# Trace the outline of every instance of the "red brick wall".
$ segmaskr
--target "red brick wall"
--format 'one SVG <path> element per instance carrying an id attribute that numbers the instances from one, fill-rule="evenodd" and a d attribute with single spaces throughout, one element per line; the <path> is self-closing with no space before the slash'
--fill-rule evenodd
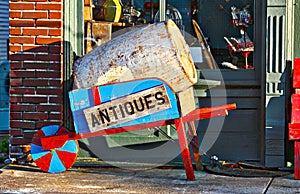
<path id="1" fill-rule="evenodd" d="M 63 30 L 62 26 L 63 18 L 63 0 L 10 0 L 10 34 L 9 51 L 11 63 L 10 84 L 10 116 L 11 158 L 20 155 L 24 149 L 22 148 L 27 147 L 31 142 L 32 137 L 36 130 L 46 125 L 56 124 L 60 124 L 62 120 L 62 105 L 63 101 L 62 78 L 62 59 Z"/>

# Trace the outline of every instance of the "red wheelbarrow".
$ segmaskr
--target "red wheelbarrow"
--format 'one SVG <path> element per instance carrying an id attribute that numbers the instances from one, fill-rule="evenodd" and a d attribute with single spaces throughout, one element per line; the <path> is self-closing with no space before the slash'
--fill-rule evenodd
<path id="1" fill-rule="evenodd" d="M 206 108 L 195 109 L 185 115 L 180 114 L 181 105 L 177 95 L 169 84 L 160 79 L 154 78 L 149 78 L 103 85 L 83 89 L 73 90 L 69 92 L 69 96 L 74 123 L 75 132 L 68 132 L 64 127 L 56 125 L 46 126 L 42 128 L 34 135 L 31 146 L 31 154 L 34 161 L 41 170 L 52 173 L 59 173 L 65 171 L 73 165 L 77 157 L 79 149 L 77 141 L 80 139 L 132 131 L 168 125 L 175 124 L 183 162 L 188 181 L 195 179 L 185 127 L 183 123 L 189 123 L 188 128 L 188 133 L 192 140 L 191 143 L 197 170 L 202 168 L 201 156 L 199 150 L 198 141 L 194 121 L 197 120 L 227 115 L 228 110 L 236 109 L 236 104 L 229 104 Z"/>

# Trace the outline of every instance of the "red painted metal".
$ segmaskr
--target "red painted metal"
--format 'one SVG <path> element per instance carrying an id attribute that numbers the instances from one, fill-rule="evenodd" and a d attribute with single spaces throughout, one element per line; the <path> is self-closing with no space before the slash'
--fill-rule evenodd
<path id="1" fill-rule="evenodd" d="M 186 172 L 187 180 L 195 180 L 194 169 L 193 171 L 192 161 L 190 155 L 190 153 L 186 136 L 184 126 L 184 122 L 183 124 L 182 118 L 177 118 L 179 119 L 175 119 L 175 123 L 178 136 L 179 144 L 181 152 L 182 160 L 184 164 L 184 167 Z"/>
<path id="2" fill-rule="evenodd" d="M 92 88 L 93 98 L 94 96 L 94 101 L 95 105 L 100 105 L 101 104 L 101 100 L 98 87 L 97 86 Z"/>
<path id="3" fill-rule="evenodd" d="M 202 170 L 203 168 L 203 166 L 201 154 L 199 150 L 199 144 L 197 134 L 196 128 L 194 122 L 189 122 L 188 125 L 188 131 L 190 143 L 193 153 L 194 159 L 196 170 Z"/>
<path id="4" fill-rule="evenodd" d="M 60 135 L 57 135 L 49 136 L 42 138 L 41 137 L 41 142 L 43 150 L 49 150 L 62 147 L 66 142 L 70 139 L 68 134 L 64 134 Z"/>
<path id="5" fill-rule="evenodd" d="M 296 88 L 300 88 L 300 58 L 295 58 L 294 61 L 294 65 L 293 80 L 293 87 Z"/>
<path id="6" fill-rule="evenodd" d="M 289 123 L 289 140 L 294 140 L 294 178 L 296 179 L 300 179 L 300 128 L 300 58 L 295 58 L 294 61 L 293 83 L 293 85 L 294 89 L 295 87 L 295 94 L 292 95 L 291 100 L 292 104 L 291 117 L 291 123 Z"/>
<path id="7" fill-rule="evenodd" d="M 89 138 L 99 136 L 114 134 L 133 131 L 160 126 L 175 124 L 174 120 L 164 120 L 156 122 L 148 123 L 138 125 L 128 126 L 120 128 L 114 128 L 98 131 L 93 133 L 89 132 L 79 134 L 71 133 L 66 134 L 62 135 L 58 135 L 45 137 L 41 139 L 43 149 L 45 150 L 54 149 L 62 146 L 68 140 L 76 140 L 84 138 Z M 187 115 L 182 118 L 184 122 L 191 122 L 197 120 L 215 117 L 218 116 L 223 116 L 227 115 L 227 111 L 236 109 L 236 104 L 228 104 L 226 105 L 216 106 L 208 108 L 203 108 L 197 109 L 191 112 Z"/>
<path id="8" fill-rule="evenodd" d="M 289 138 L 288 136 L 289 140 L 300 140 L 300 128 L 294 128 L 290 126 L 292 125 L 289 125 Z"/>
<path id="9" fill-rule="evenodd" d="M 295 141 L 294 144 L 294 178 L 298 180 L 300 179 L 300 141 Z"/>
<path id="10" fill-rule="evenodd" d="M 293 94 L 292 97 L 292 104 L 291 119 L 291 123 L 300 123 L 300 95 L 298 94 Z"/>
<path id="11" fill-rule="evenodd" d="M 197 120 L 215 117 L 218 116 L 224 116 L 228 114 L 228 110 L 236 109 L 236 104 L 228 104 L 226 105 L 218 106 L 207 108 L 200 108 L 195 110 L 191 112 L 187 115 L 183 117 L 169 120 L 164 120 L 156 122 L 149 123 L 118 128 L 114 128 L 98 131 L 93 133 L 89 132 L 78 134 L 71 132 L 67 133 L 64 127 L 61 127 L 55 135 L 45 137 L 45 134 L 36 134 L 41 139 L 37 139 L 37 145 L 41 145 L 43 150 L 54 150 L 63 146 L 69 140 L 76 140 L 80 139 L 113 134 L 138 130 L 146 128 L 152 128 L 154 127 L 175 124 L 178 136 L 179 144 L 181 152 L 182 159 L 184 166 L 186 172 L 187 180 L 195 180 L 195 177 L 191 158 L 189 148 L 189 144 L 188 140 L 186 136 L 186 131 L 184 127 L 184 123 L 188 123 L 188 131 L 191 144 L 197 171 L 203 169 L 201 155 L 199 151 L 199 146 L 196 129 L 194 125 L 194 121 Z M 56 150 L 58 157 L 63 159 L 64 165 L 67 170 L 74 162 L 74 153 L 67 153 L 63 151 Z M 50 155 L 52 154 L 48 154 L 35 161 L 40 167 L 41 165 L 43 171 L 48 171 L 50 161 L 46 164 L 45 161 L 51 160 Z M 98 89 L 94 87 L 93 91 L 94 95 L 94 100 L 95 104 L 101 103 Z M 70 160 L 67 160 L 69 156 Z M 35 141 L 35 138 L 32 140 Z"/>

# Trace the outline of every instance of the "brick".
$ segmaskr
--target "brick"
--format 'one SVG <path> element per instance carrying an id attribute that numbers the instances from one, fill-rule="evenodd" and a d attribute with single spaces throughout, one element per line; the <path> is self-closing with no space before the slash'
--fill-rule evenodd
<path id="1" fill-rule="evenodd" d="M 62 21 L 60 20 L 48 20 L 39 19 L 36 21 L 36 25 L 37 27 L 41 27 L 56 28 L 61 28 L 62 26 Z"/>
<path id="2" fill-rule="evenodd" d="M 49 31 L 49 35 L 52 36 L 61 36 L 62 34 L 62 30 L 60 29 L 50 29 Z"/>
<path id="3" fill-rule="evenodd" d="M 40 70 L 48 69 L 49 65 L 48 63 L 33 63 L 25 62 L 23 65 L 24 68 L 31 69 L 38 69 L 36 70 L 42 69 Z"/>
<path id="4" fill-rule="evenodd" d="M 37 71 L 36 73 L 36 77 L 43 78 L 61 78 L 61 73 L 59 72 L 41 71 Z"/>
<path id="5" fill-rule="evenodd" d="M 10 88 L 10 94 L 35 94 L 35 89 L 33 88 L 26 88 L 28 87 L 24 88 L 18 88 L 12 87 L 14 88 Z"/>
<path id="6" fill-rule="evenodd" d="M 61 69 L 61 64 L 59 63 L 50 63 L 52 64 L 48 64 L 50 65 L 49 70 L 53 70 L 60 71 Z"/>
<path id="7" fill-rule="evenodd" d="M 35 58 L 33 54 L 11 54 L 9 57 L 10 60 L 22 61 L 27 60 L 34 60 Z"/>
<path id="8" fill-rule="evenodd" d="M 48 35 L 48 31 L 47 29 L 33 28 L 24 28 L 23 31 L 23 35 L 27 36 L 26 35 L 32 36 L 45 35 L 45 36 Z"/>
<path id="9" fill-rule="evenodd" d="M 12 70 L 16 69 L 23 68 L 23 62 L 10 62 L 10 67 Z"/>
<path id="10" fill-rule="evenodd" d="M 49 80 L 49 85 L 53 86 L 54 88 L 54 86 L 59 87 L 61 87 L 62 83 L 61 80 Z"/>
<path id="11" fill-rule="evenodd" d="M 22 50 L 22 49 L 21 45 L 13 45 L 9 46 L 9 51 L 12 52 L 21 52 Z"/>
<path id="12" fill-rule="evenodd" d="M 15 20 L 10 20 L 9 22 L 11 27 L 33 27 L 35 26 L 35 22 L 34 20 L 24 19 L 19 19 L 21 20 L 13 19 Z"/>
<path id="13" fill-rule="evenodd" d="M 43 53 L 48 53 L 49 49 L 49 47 L 47 46 L 43 46 L 31 45 L 29 46 L 23 46 L 23 51 L 30 52 L 36 52 L 41 53 L 45 52 Z"/>
<path id="14" fill-rule="evenodd" d="M 49 16 L 50 19 L 62 19 L 62 12 L 57 11 L 59 12 L 50 11 Z"/>
<path id="15" fill-rule="evenodd" d="M 49 46 L 49 52 L 52 53 L 58 53 L 56 54 L 61 53 L 62 53 L 62 47 L 60 46 Z"/>
<path id="16" fill-rule="evenodd" d="M 10 97 L 10 103 L 21 103 L 23 101 L 23 97 L 21 96 L 16 96 L 13 94 L 11 94 Z"/>
<path id="17" fill-rule="evenodd" d="M 38 104 L 43 103 L 48 103 L 48 97 L 46 96 L 24 96 L 23 98 L 23 102 L 26 103 Z"/>
<path id="18" fill-rule="evenodd" d="M 61 43 L 62 39 L 61 38 L 57 38 L 45 37 L 37 37 L 36 40 L 36 44 L 40 45 L 47 44 L 61 44 L 62 42 Z"/>
<path id="19" fill-rule="evenodd" d="M 23 136 L 23 130 L 21 129 L 10 129 L 10 136 L 15 136 L 13 137 L 19 136 Z"/>
<path id="20" fill-rule="evenodd" d="M 36 111 L 40 112 L 44 111 L 51 112 L 61 112 L 62 109 L 62 105 L 37 105 L 36 110 Z"/>
<path id="21" fill-rule="evenodd" d="M 23 136 L 23 138 L 32 140 L 32 139 L 34 135 L 36 133 L 31 131 L 31 130 L 29 131 L 24 131 Z M 31 141 L 30 142 L 31 144 Z"/>
<path id="22" fill-rule="evenodd" d="M 23 81 L 23 85 L 26 86 L 49 86 L 49 82 L 48 80 L 34 79 L 26 79 Z"/>
<path id="23" fill-rule="evenodd" d="M 9 17 L 12 18 L 21 18 L 22 16 L 22 12 L 20 11 L 10 11 L 9 13 Z"/>
<path id="24" fill-rule="evenodd" d="M 63 102 L 63 101 L 62 97 L 58 96 L 60 97 L 50 97 L 49 100 L 50 103 L 62 104 Z"/>
<path id="25" fill-rule="evenodd" d="M 44 120 L 48 119 L 48 114 L 46 113 L 36 112 L 34 113 L 24 113 L 23 115 L 23 119 L 28 120 Z"/>
<path id="26" fill-rule="evenodd" d="M 23 138 L 19 137 L 12 137 L 10 141 L 11 144 L 14 145 L 19 145 L 30 144 L 32 139 L 26 139 L 22 137 Z M 33 129 L 32 127 L 28 129 Z M 26 126 L 29 125 L 28 123 Z"/>
<path id="27" fill-rule="evenodd" d="M 22 29 L 20 28 L 10 28 L 10 35 L 22 35 Z"/>
<path id="28" fill-rule="evenodd" d="M 62 95 L 62 89 L 58 88 L 37 88 L 36 90 L 36 94 L 39 95 Z"/>
<path id="29" fill-rule="evenodd" d="M 37 121 L 36 124 L 36 128 L 39 128 L 37 129 L 44 127 L 44 126 L 55 125 L 60 125 L 61 123 L 62 122 L 52 121 L 46 121 L 48 122 L 42 121 Z"/>
<path id="30" fill-rule="evenodd" d="M 9 6 L 11 10 L 34 10 L 35 6 L 35 3 L 33 2 L 10 2 Z"/>
<path id="31" fill-rule="evenodd" d="M 34 37 L 26 36 L 11 36 L 9 41 L 10 41 L 11 44 L 33 44 L 35 43 L 35 39 Z"/>
<path id="32" fill-rule="evenodd" d="M 21 70 L 12 70 L 10 73 L 10 77 L 13 78 L 31 78 L 35 77 L 35 71 Z"/>
<path id="33" fill-rule="evenodd" d="M 13 120 L 21 120 L 22 118 L 22 112 L 10 112 L 10 119 Z"/>
<path id="34" fill-rule="evenodd" d="M 10 111 L 24 112 L 28 111 L 26 112 L 31 112 L 35 111 L 35 105 L 31 105 L 15 104 L 11 104 L 10 107 Z"/>
<path id="35" fill-rule="evenodd" d="M 10 60 L 15 61 L 19 61 L 30 60 L 34 60 L 34 55 L 32 54 L 10 54 L 9 57 Z"/>
<path id="36" fill-rule="evenodd" d="M 23 83 L 22 79 L 10 79 L 10 86 L 13 86 L 11 87 L 16 86 L 21 86 Z"/>
<path id="37" fill-rule="evenodd" d="M 62 120 L 62 114 L 56 114 L 50 113 L 48 117 L 50 121 L 51 120 Z"/>
<path id="38" fill-rule="evenodd" d="M 22 14 L 22 18 L 27 19 L 35 19 L 48 18 L 48 12 L 46 11 L 29 11 L 27 12 L 23 12 Z"/>
<path id="39" fill-rule="evenodd" d="M 36 3 L 36 10 L 62 10 L 62 4 L 60 3 L 47 3 L 49 2 L 45 3 L 38 3 L 40 2 Z"/>
<path id="40" fill-rule="evenodd" d="M 61 55 L 57 54 L 37 54 L 35 59 L 39 61 L 60 61 L 61 59 Z"/>

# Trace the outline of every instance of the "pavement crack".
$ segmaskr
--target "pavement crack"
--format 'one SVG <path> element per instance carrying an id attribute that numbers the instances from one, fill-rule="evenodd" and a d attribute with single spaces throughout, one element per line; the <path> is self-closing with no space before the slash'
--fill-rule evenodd
<path id="1" fill-rule="evenodd" d="M 262 193 L 262 194 L 266 194 L 273 181 L 275 178 L 276 177 L 272 177 L 272 179 L 271 177 L 264 189 Z"/>

